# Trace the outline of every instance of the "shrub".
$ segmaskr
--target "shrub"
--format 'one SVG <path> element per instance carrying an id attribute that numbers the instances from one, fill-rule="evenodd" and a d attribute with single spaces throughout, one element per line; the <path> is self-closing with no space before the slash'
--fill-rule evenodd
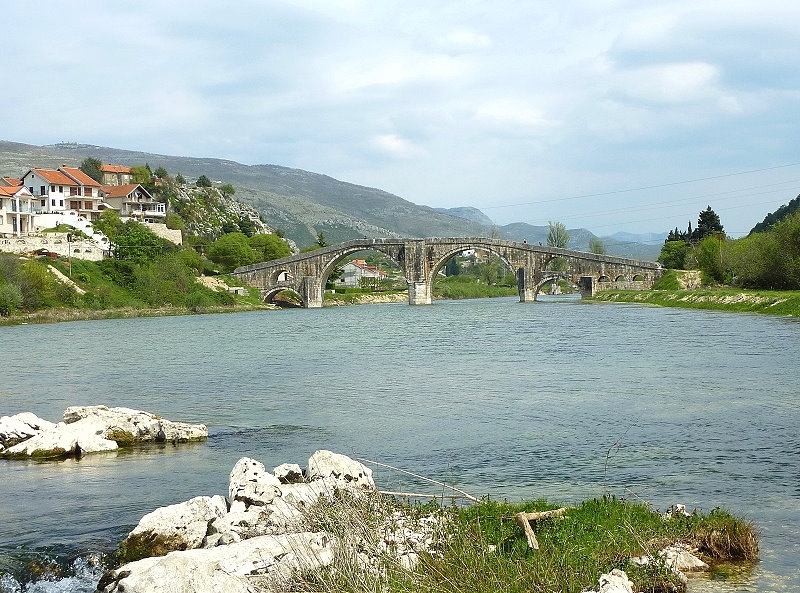
<path id="1" fill-rule="evenodd" d="M 7 316 L 13 313 L 21 308 L 23 301 L 22 293 L 18 286 L 5 282 L 1 282 L 0 285 L 0 315 Z"/>

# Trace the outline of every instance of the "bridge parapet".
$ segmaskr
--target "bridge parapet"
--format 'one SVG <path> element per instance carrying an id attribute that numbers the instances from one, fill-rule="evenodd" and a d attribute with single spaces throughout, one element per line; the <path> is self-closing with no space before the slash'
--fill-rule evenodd
<path id="1" fill-rule="evenodd" d="M 289 289 L 299 294 L 305 307 L 322 307 L 323 289 L 329 275 L 338 263 L 349 255 L 360 251 L 373 250 L 381 252 L 398 264 L 408 284 L 409 304 L 431 304 L 433 280 L 450 257 L 468 250 L 486 251 L 496 255 L 512 270 L 516 271 L 521 302 L 533 301 L 542 285 L 552 280 L 554 274 L 567 274 L 576 285 L 582 277 L 592 277 L 598 281 L 637 280 L 652 283 L 664 273 L 662 267 L 656 263 L 504 240 L 478 237 L 474 238 L 442 238 L 408 239 L 386 238 L 353 240 L 284 258 L 237 268 L 232 274 L 246 284 L 260 288 L 264 299 L 268 300 L 282 290 Z M 547 269 L 556 258 L 566 261 L 569 269 L 563 272 Z"/>

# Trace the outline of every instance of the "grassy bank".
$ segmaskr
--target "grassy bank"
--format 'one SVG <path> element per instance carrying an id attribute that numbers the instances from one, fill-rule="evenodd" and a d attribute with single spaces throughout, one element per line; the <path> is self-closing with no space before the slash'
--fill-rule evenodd
<path id="1" fill-rule="evenodd" d="M 271 310 L 278 307 L 266 304 L 238 303 L 230 306 L 215 306 L 190 308 L 169 306 L 157 308 L 142 308 L 126 307 L 96 310 L 88 309 L 54 308 L 28 313 L 21 313 L 4 317 L 0 316 L 0 326 L 5 326 L 29 324 L 44 324 L 76 321 L 175 316 L 186 315 L 220 313 L 232 313 L 259 310 Z"/>
<path id="2" fill-rule="evenodd" d="M 757 537 L 753 526 L 719 509 L 708 514 L 663 516 L 642 504 L 635 504 L 612 497 L 603 497 L 569 508 L 564 515 L 536 521 L 533 525 L 539 545 L 539 550 L 530 549 L 527 540 L 515 519 L 516 513 L 548 510 L 558 507 L 541 500 L 516 504 L 485 502 L 468 508 L 399 507 L 402 514 L 431 512 L 440 527 L 431 551 L 419 554 L 419 562 L 414 572 L 408 572 L 389 559 L 376 572 L 364 571 L 357 560 L 358 555 L 371 552 L 364 549 L 364 534 L 380 530 L 381 517 L 399 512 L 387 502 L 384 509 L 378 509 L 374 501 L 350 501 L 341 508 L 329 504 L 319 516 L 317 527 L 339 535 L 338 540 L 349 543 L 340 549 L 336 567 L 312 576 L 301 590 L 352 593 L 383 591 L 390 593 L 486 593 L 577 592 L 597 589 L 598 577 L 616 568 L 623 570 L 634 583 L 634 591 L 686 591 L 685 583 L 659 560 L 641 567 L 629 559 L 643 555 L 655 556 L 658 551 L 676 542 L 683 542 L 696 549 L 696 554 L 711 566 L 712 576 L 724 578 L 722 562 L 738 561 L 751 566 L 758 556 Z"/>
<path id="3" fill-rule="evenodd" d="M 795 316 L 800 315 L 800 291 L 770 291 L 721 288 L 717 289 L 630 291 L 605 291 L 597 293 L 591 300 L 603 302 L 632 303 L 641 303 L 669 307 L 769 314 Z"/>
<path id="4" fill-rule="evenodd" d="M 477 278 L 471 275 L 464 274 L 445 278 L 437 278 L 434 284 L 434 298 L 447 299 L 461 299 L 494 297 L 513 296 L 518 295 L 518 289 L 516 285 L 512 286 L 502 285 L 492 285 L 480 282 Z"/>

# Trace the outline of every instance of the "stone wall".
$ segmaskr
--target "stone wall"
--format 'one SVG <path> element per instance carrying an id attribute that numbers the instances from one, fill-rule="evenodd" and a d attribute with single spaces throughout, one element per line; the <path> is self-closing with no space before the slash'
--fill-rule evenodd
<path id="1" fill-rule="evenodd" d="M 88 240 L 67 242 L 67 233 L 39 233 L 21 237 L 10 237 L 0 238 L 0 251 L 21 254 L 28 254 L 41 249 L 63 256 L 92 261 L 98 261 L 104 259 L 105 251 L 94 241 Z"/>

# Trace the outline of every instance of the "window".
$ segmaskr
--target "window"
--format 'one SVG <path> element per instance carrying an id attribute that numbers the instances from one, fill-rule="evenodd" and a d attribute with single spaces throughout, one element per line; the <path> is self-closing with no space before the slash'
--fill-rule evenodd
<path id="1" fill-rule="evenodd" d="M 50 188 L 50 192 L 55 192 L 55 185 L 51 185 Z"/>
<path id="2" fill-rule="evenodd" d="M 63 207 L 64 205 L 64 200 L 62 200 L 64 199 L 60 200 L 60 206 Z"/>
<path id="3" fill-rule="evenodd" d="M 46 200 L 42 199 L 44 200 L 41 200 L 41 207 L 45 207 L 46 205 Z"/>
<path id="4" fill-rule="evenodd" d="M 73 196 L 78 195 L 78 188 L 73 186 L 71 186 L 70 189 L 70 196 Z"/>
<path id="5" fill-rule="evenodd" d="M 69 208 L 75 210 L 79 210 L 81 202 L 80 201 L 70 200 L 69 203 Z"/>
<path id="6" fill-rule="evenodd" d="M 65 193 L 64 192 L 63 186 L 59 186 L 59 190 L 57 190 L 61 193 Z"/>
<path id="7" fill-rule="evenodd" d="M 40 195 L 45 195 L 46 191 L 46 186 L 42 185 L 41 187 L 40 185 Z"/>
<path id="8" fill-rule="evenodd" d="M 84 195 L 87 197 L 91 197 L 93 192 L 92 188 L 86 187 Z"/>
<path id="9" fill-rule="evenodd" d="M 56 205 L 56 200 L 54 199 L 51 200 L 51 204 L 54 208 Z"/>
<path id="10" fill-rule="evenodd" d="M 93 209 L 93 205 L 91 201 L 86 201 L 84 204 L 85 208 L 83 209 L 87 210 L 91 210 Z"/>

